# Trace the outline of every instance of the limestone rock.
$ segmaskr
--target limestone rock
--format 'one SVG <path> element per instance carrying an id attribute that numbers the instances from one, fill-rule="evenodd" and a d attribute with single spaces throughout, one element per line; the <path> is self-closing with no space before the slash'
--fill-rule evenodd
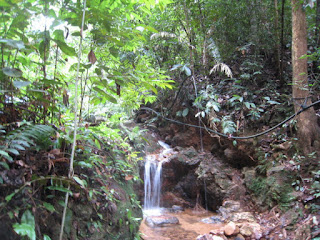
<path id="1" fill-rule="evenodd" d="M 224 228 L 224 233 L 226 236 L 230 236 L 238 234 L 240 232 L 239 228 L 235 223 L 231 221 L 231 222 L 228 223 Z"/>
<path id="2" fill-rule="evenodd" d="M 179 221 L 177 217 L 167 215 L 163 215 L 161 216 L 148 216 L 145 221 L 146 221 L 146 224 L 150 227 L 162 227 L 179 224 Z"/>

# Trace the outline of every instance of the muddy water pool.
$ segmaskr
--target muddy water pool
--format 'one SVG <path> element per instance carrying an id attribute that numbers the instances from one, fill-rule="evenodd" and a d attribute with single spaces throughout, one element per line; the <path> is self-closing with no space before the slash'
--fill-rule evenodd
<path id="1" fill-rule="evenodd" d="M 223 224 L 221 223 L 217 224 L 213 224 L 205 223 L 200 220 L 210 217 L 214 215 L 214 213 L 206 211 L 194 211 L 190 209 L 185 210 L 185 211 L 177 213 L 166 213 L 166 215 L 174 216 L 179 219 L 179 224 L 170 226 L 162 227 L 156 227 L 152 228 L 146 225 L 144 219 L 140 227 L 140 231 L 142 235 L 142 239 L 147 240 L 181 240 L 179 239 L 188 240 L 195 240 L 198 235 L 209 233 L 213 229 L 221 228 Z"/>

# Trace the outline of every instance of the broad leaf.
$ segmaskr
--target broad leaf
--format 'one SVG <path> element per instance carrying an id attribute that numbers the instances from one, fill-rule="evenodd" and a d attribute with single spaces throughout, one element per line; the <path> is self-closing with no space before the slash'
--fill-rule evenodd
<path id="1" fill-rule="evenodd" d="M 53 212 L 55 211 L 55 209 L 53 205 L 49 203 L 45 202 L 43 202 L 43 205 L 48 211 Z"/>
<path id="2" fill-rule="evenodd" d="M 83 180 L 76 176 L 73 176 L 73 179 L 79 184 L 83 187 L 86 187 L 87 186 L 87 182 L 84 180 Z"/>
<path id="3" fill-rule="evenodd" d="M 13 48 L 16 49 L 20 50 L 25 48 L 25 46 L 23 42 L 21 41 L 14 40 L 8 39 L 4 39 L 0 38 L 0 43 L 4 43 L 8 46 Z M 0 7 L 1 5 L 1 0 L 0 2 Z"/>
<path id="4" fill-rule="evenodd" d="M 10 77 L 16 77 L 18 78 L 22 76 L 22 71 L 19 69 L 14 68 L 10 68 L 6 67 L 7 68 L 3 68 L 2 70 L 4 74 Z"/>
<path id="5" fill-rule="evenodd" d="M 14 86 L 18 88 L 22 88 L 27 86 L 31 84 L 31 82 L 27 81 L 13 81 Z"/>
<path id="6" fill-rule="evenodd" d="M 31 240 L 36 240 L 36 235 L 35 231 L 34 226 L 25 223 L 19 224 L 17 224 L 17 223 L 13 225 L 14 231 L 21 236 L 26 236 Z"/>
<path id="7" fill-rule="evenodd" d="M 101 89 L 97 87 L 92 88 L 99 93 L 107 100 L 111 102 L 116 104 L 117 102 L 117 100 L 113 97 L 111 96 Z"/>
<path id="8" fill-rule="evenodd" d="M 64 42 L 59 40 L 54 40 L 56 39 L 52 40 L 55 41 L 63 53 L 69 56 L 76 56 L 76 52 L 75 49 L 69 46 Z"/>

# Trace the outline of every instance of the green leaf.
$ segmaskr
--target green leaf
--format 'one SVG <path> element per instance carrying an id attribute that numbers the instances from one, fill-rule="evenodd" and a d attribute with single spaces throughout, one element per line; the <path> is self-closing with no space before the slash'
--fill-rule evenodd
<path id="1" fill-rule="evenodd" d="M 43 202 L 43 205 L 48 211 L 53 212 L 55 211 L 55 209 L 53 205 L 49 203 L 45 202 Z"/>
<path id="2" fill-rule="evenodd" d="M 147 89 L 152 90 L 157 96 L 158 92 L 157 89 L 155 87 L 148 83 L 144 82 L 143 83 L 143 84 Z"/>
<path id="3" fill-rule="evenodd" d="M 14 86 L 20 89 L 20 88 L 25 87 L 31 84 L 31 82 L 27 81 L 13 81 Z"/>
<path id="4" fill-rule="evenodd" d="M 187 109 L 186 107 L 182 112 L 182 116 L 185 117 L 188 115 L 189 111 L 188 107 Z"/>
<path id="5" fill-rule="evenodd" d="M 51 240 L 51 239 L 48 235 L 44 235 L 44 239 L 42 240 Z"/>
<path id="6" fill-rule="evenodd" d="M 31 212 L 30 210 L 26 210 L 23 214 L 21 219 L 21 223 L 29 224 L 29 225 L 33 226 L 34 229 L 35 225 L 35 222 L 34 217 Z"/>
<path id="7" fill-rule="evenodd" d="M 33 226 L 29 224 L 24 223 L 20 224 L 14 223 L 16 224 L 13 224 L 14 231 L 21 236 L 26 236 L 31 240 L 36 240 L 36 235 L 35 231 L 34 226 Z"/>
<path id="8" fill-rule="evenodd" d="M 6 152 L 2 150 L 0 150 L 0 158 L 2 156 L 3 157 L 9 161 L 9 162 L 13 162 L 13 158 Z"/>
<path id="9" fill-rule="evenodd" d="M 8 46 L 13 48 L 16 49 L 20 50 L 25 48 L 25 46 L 23 42 L 21 41 L 14 40 L 8 39 L 4 39 L 0 38 L 0 43 L 4 43 Z M 1 0 L 0 2 L 0 7 L 1 5 Z"/>
<path id="10" fill-rule="evenodd" d="M 10 68 L 6 67 L 7 68 L 3 68 L 2 70 L 4 74 L 10 77 L 16 77 L 18 78 L 22 76 L 22 71 L 18 69 L 14 68 Z"/>
<path id="11" fill-rule="evenodd" d="M 20 154 L 19 151 L 15 150 L 17 149 L 10 148 L 8 149 L 7 150 L 7 151 L 17 156 Z"/>
<path id="12" fill-rule="evenodd" d="M 0 162 L 0 166 L 1 166 L 8 170 L 10 169 L 9 165 L 5 162 Z"/>
<path id="13" fill-rule="evenodd" d="M 115 104 L 117 103 L 117 100 L 113 97 L 111 96 L 101 89 L 97 87 L 93 87 L 93 89 L 99 93 L 107 100 Z"/>
<path id="14" fill-rule="evenodd" d="M 84 180 L 83 180 L 76 176 L 73 176 L 73 179 L 80 185 L 85 188 L 87 186 L 87 182 Z"/>
<path id="15" fill-rule="evenodd" d="M 69 56 L 76 56 L 76 52 L 75 49 L 69 46 L 64 42 L 59 40 L 54 40 L 56 39 L 52 40 L 55 41 L 63 53 Z"/>
<path id="16" fill-rule="evenodd" d="M 5 197 L 5 200 L 8 202 L 12 199 L 17 192 L 17 190 L 15 191 L 14 192 L 10 194 Z"/>

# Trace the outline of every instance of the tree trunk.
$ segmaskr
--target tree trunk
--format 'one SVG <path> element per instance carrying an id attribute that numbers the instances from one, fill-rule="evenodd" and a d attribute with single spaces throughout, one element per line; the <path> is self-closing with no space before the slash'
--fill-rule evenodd
<path id="1" fill-rule="evenodd" d="M 293 76 L 293 95 L 295 112 L 297 112 L 305 105 L 311 104 L 311 100 L 309 97 L 308 83 L 307 64 L 307 58 L 300 59 L 307 53 L 307 32 L 306 15 L 302 7 L 303 7 L 300 0 L 292 0 L 292 54 Z M 309 153 L 314 150 L 315 141 L 319 139 L 320 135 L 319 127 L 317 124 L 317 118 L 314 109 L 310 108 L 302 113 L 297 117 L 297 122 L 299 142 L 304 153 Z"/>
<path id="2" fill-rule="evenodd" d="M 320 45 L 320 0 L 317 0 L 316 7 L 316 30 L 315 35 L 317 39 L 316 38 L 317 44 L 316 42 L 316 47 L 319 47 Z"/>

